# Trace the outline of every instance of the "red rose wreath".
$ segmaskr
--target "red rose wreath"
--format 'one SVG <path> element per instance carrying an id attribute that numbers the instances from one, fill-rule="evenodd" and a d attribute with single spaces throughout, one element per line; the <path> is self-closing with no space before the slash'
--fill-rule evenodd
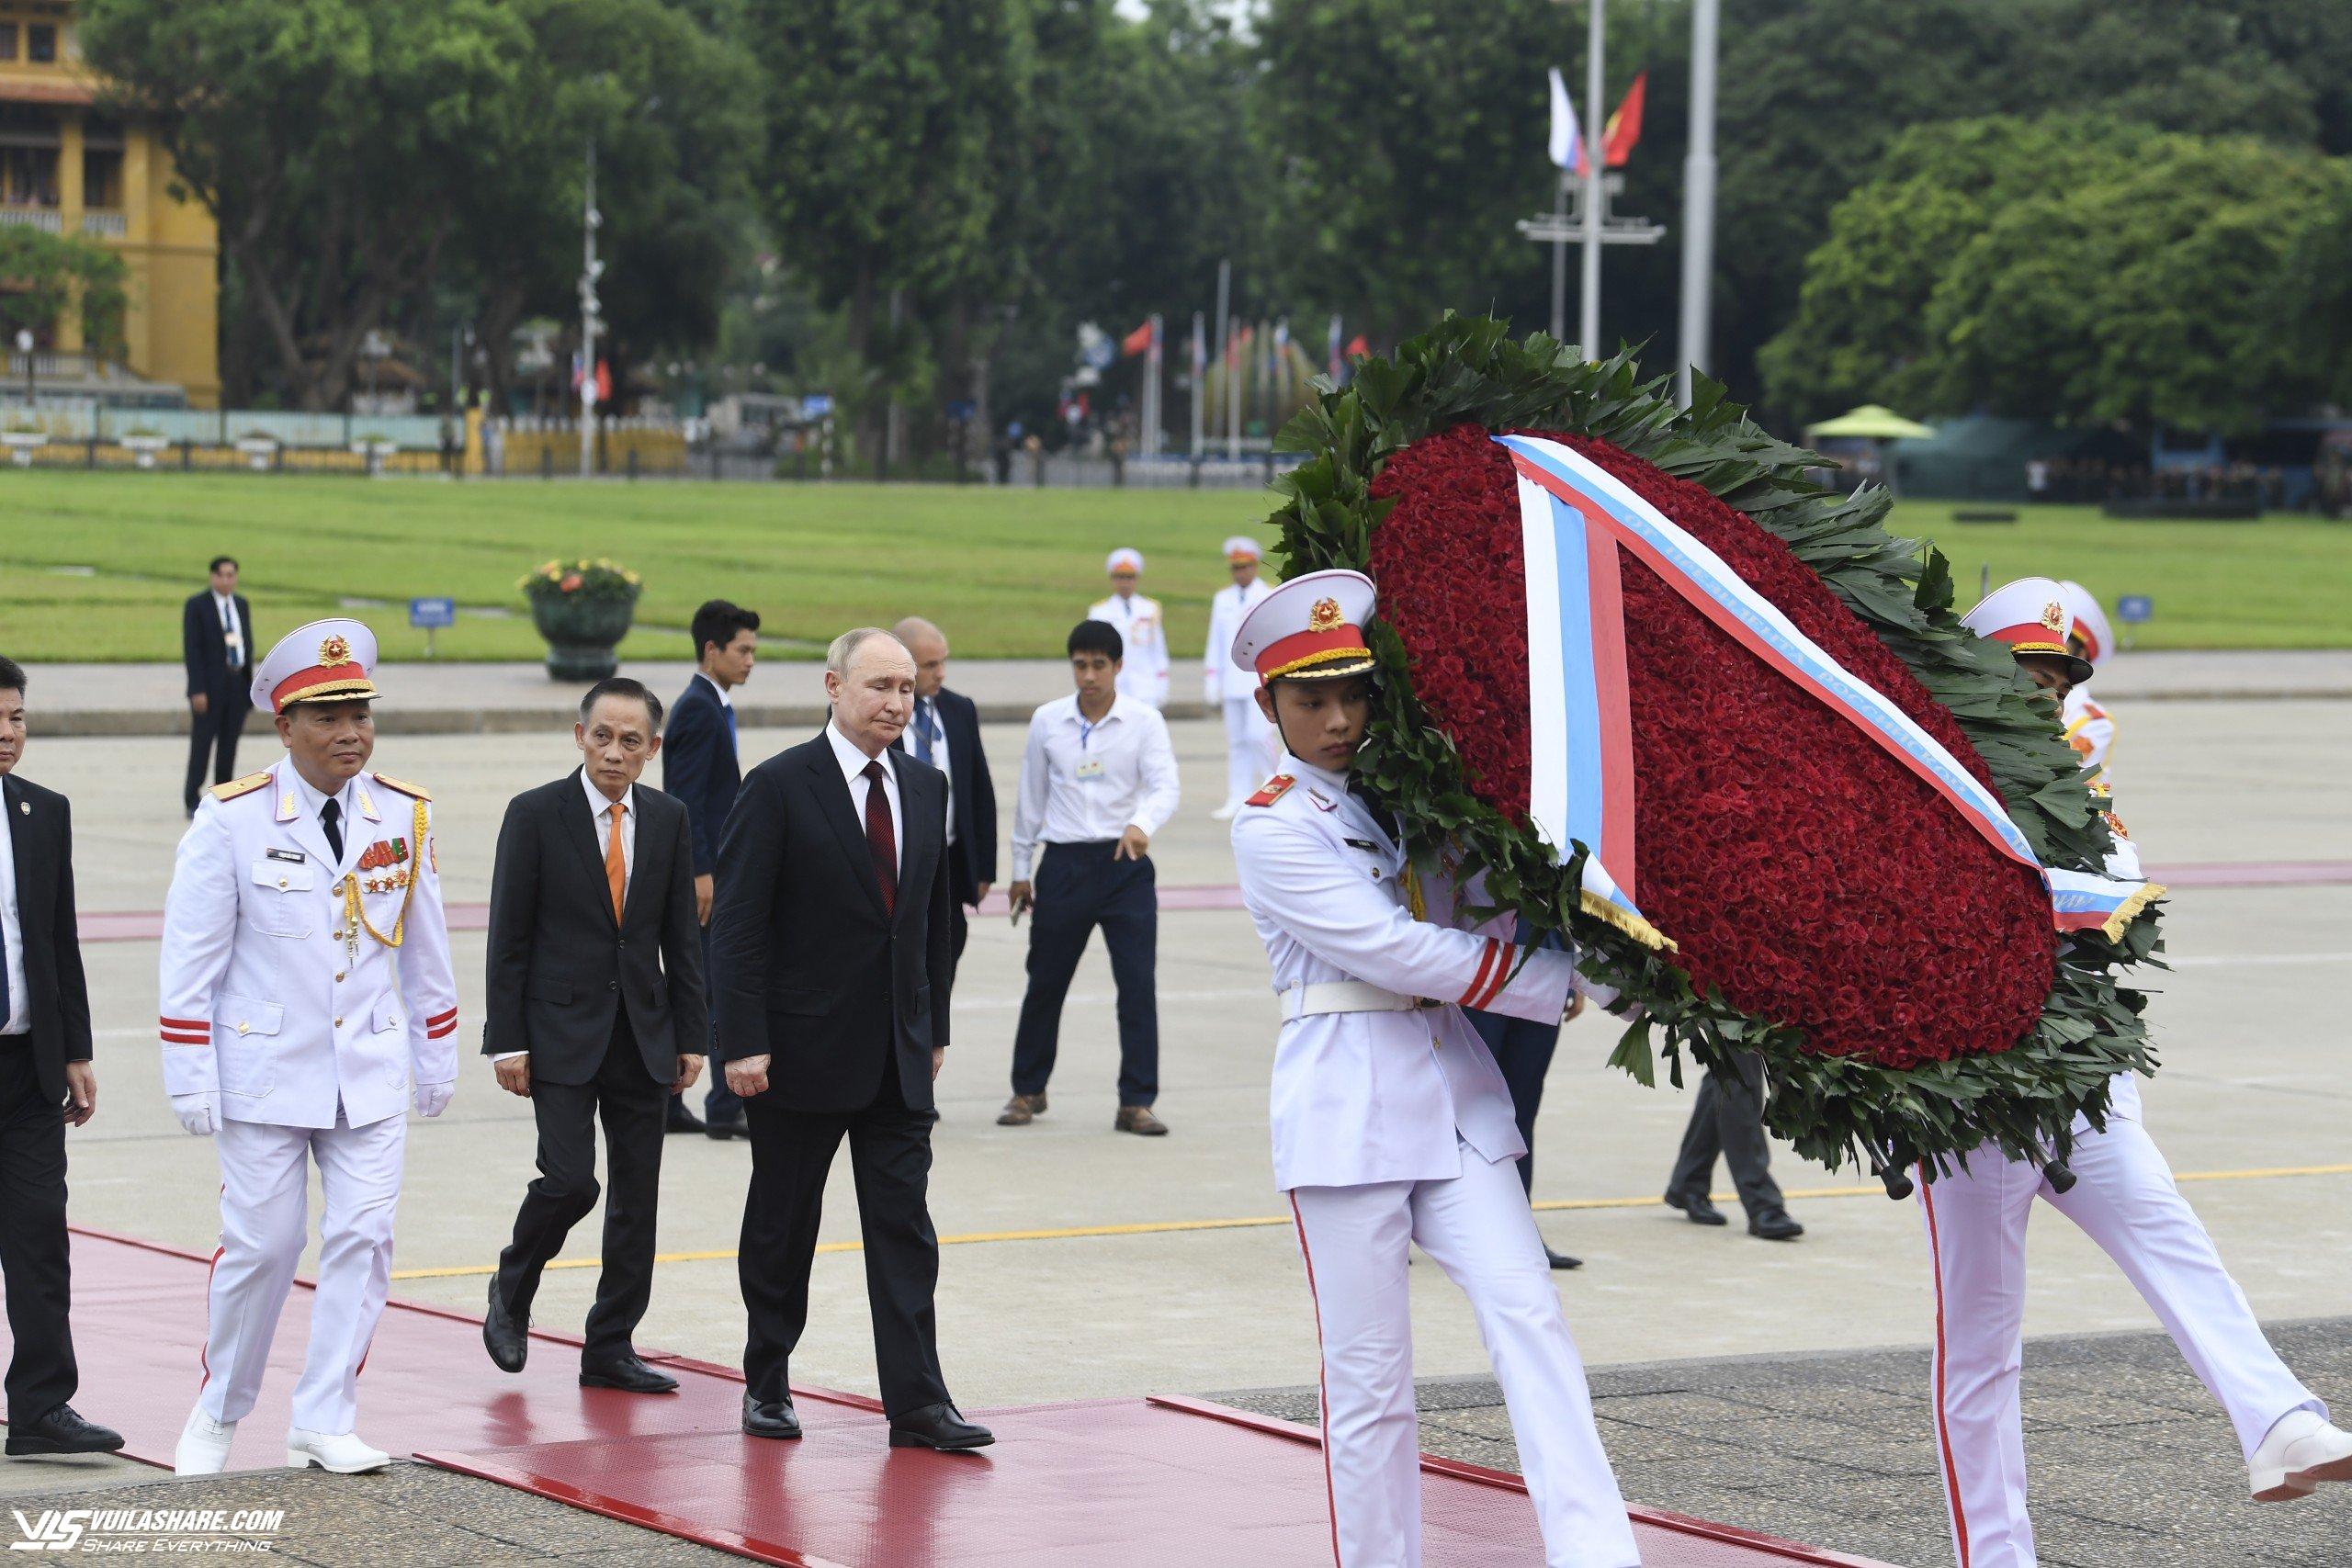
<path id="1" fill-rule="evenodd" d="M 1804 476 L 1809 456 L 1766 437 L 1711 386 L 1690 412 L 1677 412 L 1623 360 L 1586 364 L 1541 336 L 1512 344 L 1498 322 L 1452 318 L 1386 359 L 1363 361 L 1347 391 L 1327 390 L 1284 434 L 1310 458 L 1283 481 L 1292 500 L 1277 514 L 1291 572 L 1335 565 L 1369 570 L 1379 584 L 1383 692 L 1363 766 L 1419 848 L 1484 866 L 1495 901 L 1578 943 L 1584 967 L 1645 1007 L 1614 1059 L 1647 1081 L 1655 1038 L 1675 1064 L 1759 1050 L 1768 1065 L 1767 1123 L 1813 1158 L 1884 1167 L 1922 1156 L 1935 1165 L 1989 1140 L 2025 1158 L 2059 1147 L 2077 1111 L 2101 1115 L 2111 1073 L 2153 1066 L 2135 993 L 2116 987 L 2110 970 L 2156 951 L 2155 911 L 2144 912 L 2117 938 L 2052 932 L 2049 897 L 2034 871 L 2002 856 L 1913 773 L 1815 698 L 1755 659 L 1635 558 L 1622 573 L 1634 761 L 1636 869 L 1644 912 L 1677 946 L 1663 954 L 1578 910 L 1575 861 L 1558 867 L 1529 825 L 1528 656 L 1521 519 L 1511 458 L 1490 435 L 1520 429 L 1558 439 L 1606 470 L 1710 548 L 1849 671 L 1874 687 L 1998 793 L 2046 865 L 2096 870 L 2107 831 L 2047 712 L 2028 698 L 2010 668 L 1957 626 L 1943 558 L 1883 532 L 1884 493 L 1836 497 Z"/>

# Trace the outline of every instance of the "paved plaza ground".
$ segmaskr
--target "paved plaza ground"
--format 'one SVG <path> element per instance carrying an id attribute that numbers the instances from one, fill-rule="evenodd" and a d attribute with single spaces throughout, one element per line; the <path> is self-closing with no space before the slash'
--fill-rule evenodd
<path id="1" fill-rule="evenodd" d="M 983 918 L 961 974 L 932 1192 L 944 1250 L 938 1314 L 947 1376 L 965 1404 L 1235 1389 L 1292 1416 L 1316 1372 L 1314 1328 L 1296 1252 L 1270 1179 L 1264 1100 L 1275 1016 L 1261 951 L 1241 912 L 1216 906 L 1161 916 L 1162 1141 L 1114 1134 L 1113 988 L 1098 947 L 1073 987 L 1050 1112 L 1030 1129 L 999 1129 L 1026 931 Z M 1690 1226 L 1656 1202 L 1688 1109 L 1688 1093 L 1645 1089 L 1604 1066 L 1612 1031 L 1594 1021 L 1569 1026 L 1538 1128 L 1535 1194 L 1549 1239 L 1589 1262 L 1559 1283 L 1632 1498 L 1905 1563 L 1948 1562 L 1928 1444 L 1923 1351 L 1933 1322 L 1917 1209 L 1888 1201 L 1866 1178 L 1776 1159 L 1806 1236 L 1784 1247 Z M 2324 876 L 2294 885 L 2190 887 L 2169 905 L 2172 975 L 2152 977 L 2165 1069 L 2146 1090 L 2147 1118 L 2250 1298 L 2316 1391 L 2352 1410 L 2352 1101 L 2338 990 L 2352 960 L 2352 884 Z M 2233 1443 L 2121 1277 L 2083 1236 L 2046 1210 L 2035 1223 L 2028 1320 L 2029 1435 L 2051 1564 L 2352 1562 L 2352 1488 L 2282 1508 L 2248 1506 Z M 2151 865 L 2352 862 L 2352 701 L 2121 701 L 2118 803 Z M 179 1132 L 164 1100 L 153 1031 L 155 943 L 125 939 L 86 945 L 99 1037 L 100 1114 L 73 1137 L 73 1216 L 82 1224 L 209 1251 L 217 1235 L 213 1148 Z M 394 1293 L 475 1312 L 533 1161 L 529 1111 L 470 1058 L 453 1109 L 413 1128 Z M 182 742 L 167 737 L 54 739 L 38 730 L 22 773 L 74 796 L 85 911 L 159 910 L 177 836 Z M 736 1364 L 744 1325 L 732 1260 L 749 1156 L 743 1145 L 673 1137 L 664 1152 L 661 1269 L 639 1343 Z M 497 1552 L 417 1540 L 409 1557 L 289 1539 L 285 1552 L 311 1562 L 681 1561 L 700 1554 L 603 1522 L 460 1478 L 406 1470 L 348 1489 L 465 1529 L 514 1520 Z M 377 762 L 435 790 L 449 899 L 482 903 L 503 801 L 570 765 L 568 739 L 547 729 L 498 735 L 387 735 Z M 1412 1288 L 1426 1438 L 1434 1450 L 1510 1464 L 1507 1428 L 1487 1375 L 1468 1308 L 1436 1269 L 1418 1268 Z M 830 1196 L 797 1379 L 870 1393 L 875 1372 L 846 1166 Z M 1192 719 L 1174 724 L 1186 801 L 1154 849 L 1162 887 L 1223 888 L 1233 881 L 1224 827 L 1208 819 L 1222 786 L 1221 735 Z M 538 1325 L 576 1333 L 594 1291 L 596 1221 L 591 1217 L 538 1296 Z M 11 1505 L 148 1473 L 85 1463 L 0 1466 Z M 196 1491 L 328 1512 L 329 1483 L 277 1477 L 203 1483 Z M 478 1041 L 482 937 L 455 937 L 467 1036 Z M 760 675 L 768 703 L 812 701 L 814 669 L 772 665 Z M 1021 731 L 1000 722 L 985 737 L 1009 800 Z M 805 729 L 745 731 L 746 759 L 768 756 Z M 256 728 L 249 766 L 275 756 L 275 739 Z"/>

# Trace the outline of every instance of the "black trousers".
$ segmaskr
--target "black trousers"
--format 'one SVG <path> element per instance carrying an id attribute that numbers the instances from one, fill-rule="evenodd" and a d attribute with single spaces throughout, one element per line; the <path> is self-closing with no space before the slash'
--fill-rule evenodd
<path id="1" fill-rule="evenodd" d="M 808 1112 L 783 1108 L 765 1094 L 743 1101 L 750 1129 L 753 1169 L 740 1237 L 739 1279 L 749 1318 L 744 1369 L 748 1393 L 765 1403 L 788 1393 L 788 1362 L 807 1323 L 810 1274 L 827 1177 L 841 1142 L 847 1138 L 858 1208 L 881 1398 L 888 1415 L 898 1416 L 949 1400 L 937 1352 L 934 1303 L 939 1246 L 926 1204 L 934 1111 L 909 1109 L 899 1088 L 894 1053 L 874 1103 L 855 1112 Z"/>
<path id="2" fill-rule="evenodd" d="M 1517 1127 L 1530 1152 L 1518 1165 L 1523 1187 L 1531 1192 L 1534 1142 L 1533 1130 L 1546 1075 L 1557 1046 L 1560 1026 L 1557 1022 L 1542 1023 L 1495 1013 L 1468 1010 L 1466 1016 L 1493 1055 L 1511 1097 Z"/>
<path id="3" fill-rule="evenodd" d="M 706 1044 L 706 1065 L 707 1086 L 704 1100 L 704 1112 L 707 1122 L 733 1122 L 741 1119 L 743 1102 L 727 1087 L 724 1075 L 711 1052 L 717 1038 L 717 1010 L 714 1003 L 719 989 L 712 967 L 712 951 L 709 925 L 701 927 L 701 953 L 707 996 L 715 999 L 711 1010 L 711 1038 Z"/>
<path id="4" fill-rule="evenodd" d="M 1763 1127 L 1761 1104 L 1762 1064 L 1754 1053 L 1742 1053 L 1736 1076 L 1710 1071 L 1700 1086 L 1668 1190 L 1689 1196 L 1704 1196 L 1709 1190 L 1719 1153 L 1728 1164 L 1742 1203 L 1750 1218 L 1783 1208 L 1783 1195 L 1769 1172 L 1770 1145 Z"/>
<path id="5" fill-rule="evenodd" d="M 5 1380 L 7 1417 L 12 1426 L 32 1423 L 72 1398 L 78 1386 L 78 1371 L 70 1331 L 70 1259 L 66 1221 L 66 1130 L 62 1105 L 42 1094 L 28 1038 L 0 1035 L 0 1282 L 15 1348 Z"/>
<path id="6" fill-rule="evenodd" d="M 211 775 L 209 783 L 225 783 L 236 776 L 234 760 L 242 732 L 252 707 L 249 693 L 243 690 L 209 693 L 207 713 L 192 715 L 190 751 L 184 793 L 185 808 L 192 813 L 207 783 L 208 763 Z"/>
<path id="7" fill-rule="evenodd" d="M 1150 1106 L 1156 1100 L 1159 1045 L 1156 998 L 1157 881 L 1149 857 L 1130 861 L 1114 858 L 1115 840 L 1044 846 L 1033 880 L 1035 903 L 1026 967 L 1028 982 L 1016 1030 L 1011 1087 L 1017 1095 L 1044 1093 L 1055 1065 L 1062 1009 L 1068 989 L 1091 933 L 1099 926 L 1102 931 L 1116 988 L 1121 1059 L 1118 1089 L 1121 1106 Z"/>
<path id="8" fill-rule="evenodd" d="M 596 1077 L 584 1085 L 558 1085 L 534 1077 L 531 1099 L 537 1129 L 537 1178 L 529 1184 L 516 1216 L 512 1241 L 500 1256 L 498 1276 L 503 1298 L 518 1317 L 527 1316 L 545 1266 L 560 1253 L 568 1233 L 597 1202 L 595 1125 L 600 1114 L 605 1127 L 607 1183 L 601 1268 L 596 1298 L 585 1322 L 583 1359 L 592 1359 L 625 1352 L 650 1302 L 654 1264 L 660 1168 L 665 1132 L 667 1085 L 650 1077 L 624 1010 L 619 1015 Z"/>

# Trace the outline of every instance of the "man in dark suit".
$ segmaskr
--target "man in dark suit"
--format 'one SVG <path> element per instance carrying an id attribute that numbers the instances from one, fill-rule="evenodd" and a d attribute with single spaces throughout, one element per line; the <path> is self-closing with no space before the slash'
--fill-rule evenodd
<path id="1" fill-rule="evenodd" d="M 664 790 L 686 807 L 691 829 L 695 893 L 707 979 L 710 974 L 708 929 L 718 844 L 740 784 L 740 753 L 731 691 L 749 679 L 756 660 L 760 615 L 719 598 L 702 604 L 691 621 L 698 670 L 671 710 L 662 750 Z M 679 1096 L 672 1099 L 667 1129 L 674 1134 L 702 1131 L 719 1140 L 742 1136 L 745 1125 L 741 1104 L 714 1072 L 705 1098 L 705 1122 L 698 1122 Z"/>
<path id="2" fill-rule="evenodd" d="M 686 812 L 673 800 L 636 782 L 660 746 L 661 702 L 639 682 L 616 677 L 597 682 L 583 698 L 575 735 L 584 763 L 564 778 L 525 793 L 511 802 L 498 840 L 489 920 L 484 1046 L 503 1088 L 531 1100 L 537 1129 L 537 1167 L 491 1284 L 483 1336 L 494 1363 L 512 1373 L 524 1367 L 529 1314 L 542 1269 L 596 1201 L 594 1123 L 601 1113 L 605 1132 L 607 1184 L 602 1271 L 583 1344 L 580 1383 L 636 1393 L 670 1393 L 678 1384 L 638 1358 L 630 1338 L 649 1303 L 654 1265 L 659 1176 L 668 1094 L 691 1085 L 702 1067 L 708 1032 Z"/>
<path id="3" fill-rule="evenodd" d="M 893 627 L 893 633 L 914 659 L 916 670 L 913 712 L 909 727 L 896 745 L 948 775 L 950 797 L 948 848 L 956 961 L 959 963 L 968 934 L 967 909 L 975 909 L 989 891 L 996 874 L 997 810 L 991 778 L 981 742 L 977 707 L 971 699 L 944 687 L 950 649 L 943 631 L 921 617 L 907 617 Z"/>
<path id="4" fill-rule="evenodd" d="M 860 627 L 834 640 L 824 679 L 833 715 L 822 734 L 757 766 L 745 777 L 721 845 L 712 941 L 718 984 L 716 1055 L 748 1112 L 753 1167 L 741 1237 L 738 1270 L 748 1314 L 743 1430 L 760 1438 L 798 1438 L 786 1364 L 804 1327 L 822 1191 L 837 1147 L 847 1136 L 858 1199 L 881 1393 L 893 1446 L 967 1450 L 993 1441 L 989 1431 L 964 1420 L 949 1398 L 938 1360 L 933 1304 L 939 1248 L 926 1205 L 934 1080 L 948 1043 L 947 977 L 953 963 L 950 892 L 945 856 L 946 783 L 939 772 L 892 750 L 913 708 L 914 660 L 889 633 Z"/>
<path id="5" fill-rule="evenodd" d="M 210 764 L 212 784 L 226 783 L 235 776 L 234 757 L 251 704 L 254 629 L 248 600 L 236 592 L 240 568 L 233 558 L 220 555 L 209 563 L 209 588 L 188 598 L 183 611 L 183 654 L 191 716 L 191 748 L 184 792 L 184 809 L 192 818 Z"/>
<path id="6" fill-rule="evenodd" d="M 122 1436 L 82 1419 L 68 1404 L 79 1382 L 70 1329 L 70 1271 L 66 1213 L 66 1127 L 85 1125 L 96 1111 L 90 1010 L 77 936 L 69 806 L 65 797 L 13 776 L 26 743 L 26 673 L 16 662 L 0 657 L 0 1278 L 15 1348 L 5 1380 L 9 1456 L 106 1451 L 121 1448 Z"/>

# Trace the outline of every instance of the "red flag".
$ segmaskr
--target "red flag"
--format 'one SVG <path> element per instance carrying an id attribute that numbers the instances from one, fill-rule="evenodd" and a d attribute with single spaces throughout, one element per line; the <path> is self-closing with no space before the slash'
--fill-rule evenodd
<path id="1" fill-rule="evenodd" d="M 1359 333 L 1350 341 L 1344 351 L 1344 357 L 1351 360 L 1367 356 L 1371 354 L 1371 347 L 1365 335 Z"/>
<path id="2" fill-rule="evenodd" d="M 1228 364 L 1238 364 L 1242 355 L 1247 350 L 1254 336 L 1254 326 L 1243 324 L 1234 330 L 1227 347 L 1226 357 Z"/>
<path id="3" fill-rule="evenodd" d="M 610 402 L 613 393 L 613 384 L 609 363 L 600 357 L 596 366 L 596 401 L 601 404 Z"/>
<path id="4" fill-rule="evenodd" d="M 1637 74 L 1618 108 L 1609 118 L 1604 135 L 1605 167 L 1623 167 L 1641 136 L 1645 98 L 1646 70 Z"/>
<path id="5" fill-rule="evenodd" d="M 1151 322 L 1148 320 L 1121 340 L 1122 356 L 1133 356 L 1148 352 L 1152 340 Z"/>

